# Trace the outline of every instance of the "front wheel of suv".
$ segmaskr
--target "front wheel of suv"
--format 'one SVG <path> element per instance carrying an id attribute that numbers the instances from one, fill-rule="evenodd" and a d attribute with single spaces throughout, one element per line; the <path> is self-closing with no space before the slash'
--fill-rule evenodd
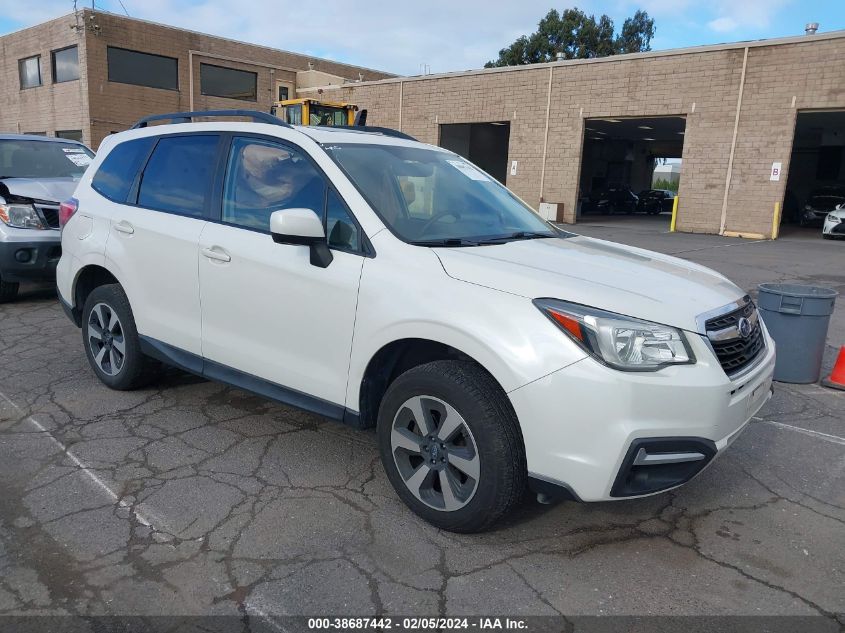
<path id="1" fill-rule="evenodd" d="M 437 527 L 454 532 L 477 532 L 485 530 L 510 511 L 521 501 L 526 487 L 527 470 L 523 442 L 516 417 L 505 394 L 492 377 L 474 363 L 462 361 L 435 361 L 414 368 L 400 375 L 389 387 L 380 405 L 377 430 L 381 459 L 391 483 L 404 503 L 420 516 Z"/>
<path id="2" fill-rule="evenodd" d="M 140 343 L 131 308 L 125 293 L 119 283 L 96 287 L 90 294 L 84 304 L 82 316 L 82 335 L 84 348 L 90 364 L 98 378 L 110 388 L 118 390 L 131 390 L 147 384 L 153 377 L 157 363 L 141 352 Z"/>

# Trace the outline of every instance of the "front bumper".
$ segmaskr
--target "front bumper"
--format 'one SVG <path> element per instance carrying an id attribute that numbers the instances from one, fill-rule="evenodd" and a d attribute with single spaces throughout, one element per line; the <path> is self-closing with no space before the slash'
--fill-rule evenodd
<path id="1" fill-rule="evenodd" d="M 2 225 L 0 229 L 0 273 L 4 281 L 16 282 L 27 281 L 48 281 L 55 278 L 55 272 L 61 253 L 60 231 L 50 229 L 46 230 L 18 229 Z"/>
<path id="2" fill-rule="evenodd" d="M 650 494 L 679 485 L 699 472 L 733 442 L 771 395 L 771 384 L 775 360 L 774 342 L 765 331 L 766 349 L 755 365 L 733 380 L 727 377 L 703 338 L 692 335 L 690 343 L 698 360 L 695 365 L 669 367 L 654 373 L 619 372 L 588 358 L 508 393 L 520 422 L 525 444 L 529 474 L 533 481 L 558 486 L 570 496 L 584 501 L 598 501 Z M 649 454 L 658 455 L 686 450 L 704 453 L 705 459 L 689 470 L 683 480 L 651 490 L 648 484 L 637 483 L 638 473 L 632 467 L 638 453 L 642 464 Z M 647 448 L 639 453 L 640 443 Z"/>
<path id="3" fill-rule="evenodd" d="M 829 215 L 825 220 L 823 227 L 823 234 L 841 236 L 845 237 L 845 221 L 841 221 L 836 217 Z"/>

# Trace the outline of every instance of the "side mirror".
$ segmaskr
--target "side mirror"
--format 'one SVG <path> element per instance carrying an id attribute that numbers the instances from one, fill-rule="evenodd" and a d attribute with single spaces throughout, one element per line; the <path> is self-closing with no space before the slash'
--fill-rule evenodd
<path id="1" fill-rule="evenodd" d="M 292 208 L 273 212 L 270 217 L 270 228 L 273 241 L 280 244 L 301 245 L 308 246 L 310 250 L 310 263 L 315 266 L 325 268 L 333 261 L 333 256 L 328 246 L 322 221 L 313 210 L 305 208 Z"/>

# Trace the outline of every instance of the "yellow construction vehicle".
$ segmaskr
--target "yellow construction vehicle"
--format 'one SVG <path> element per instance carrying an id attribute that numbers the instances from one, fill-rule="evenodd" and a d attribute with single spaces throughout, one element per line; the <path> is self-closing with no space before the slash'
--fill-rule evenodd
<path id="1" fill-rule="evenodd" d="M 309 98 L 278 101 L 271 107 L 271 114 L 277 116 L 287 123 L 298 125 L 327 126 L 344 126 L 361 125 L 360 117 L 356 122 L 357 105 L 341 102 L 327 102 Z M 365 110 L 360 113 L 365 116 Z"/>

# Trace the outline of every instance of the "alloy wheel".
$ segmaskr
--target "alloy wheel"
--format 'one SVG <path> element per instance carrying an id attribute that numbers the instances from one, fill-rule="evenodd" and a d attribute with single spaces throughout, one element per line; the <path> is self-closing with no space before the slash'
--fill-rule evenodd
<path id="1" fill-rule="evenodd" d="M 451 512 L 462 508 L 469 503 L 476 491 L 480 474 L 480 461 L 475 441 L 469 428 L 464 419 L 452 406 L 440 399 L 432 396 L 421 395 L 410 398 L 399 408 L 392 425 L 390 438 L 392 455 L 400 475 L 409 491 L 418 499 L 430 507 Z"/>
<path id="2" fill-rule="evenodd" d="M 115 311 L 105 303 L 97 303 L 91 310 L 87 324 L 87 338 L 94 363 L 100 371 L 109 376 L 115 376 L 120 372 L 125 363 L 126 345 L 123 327 Z"/>

